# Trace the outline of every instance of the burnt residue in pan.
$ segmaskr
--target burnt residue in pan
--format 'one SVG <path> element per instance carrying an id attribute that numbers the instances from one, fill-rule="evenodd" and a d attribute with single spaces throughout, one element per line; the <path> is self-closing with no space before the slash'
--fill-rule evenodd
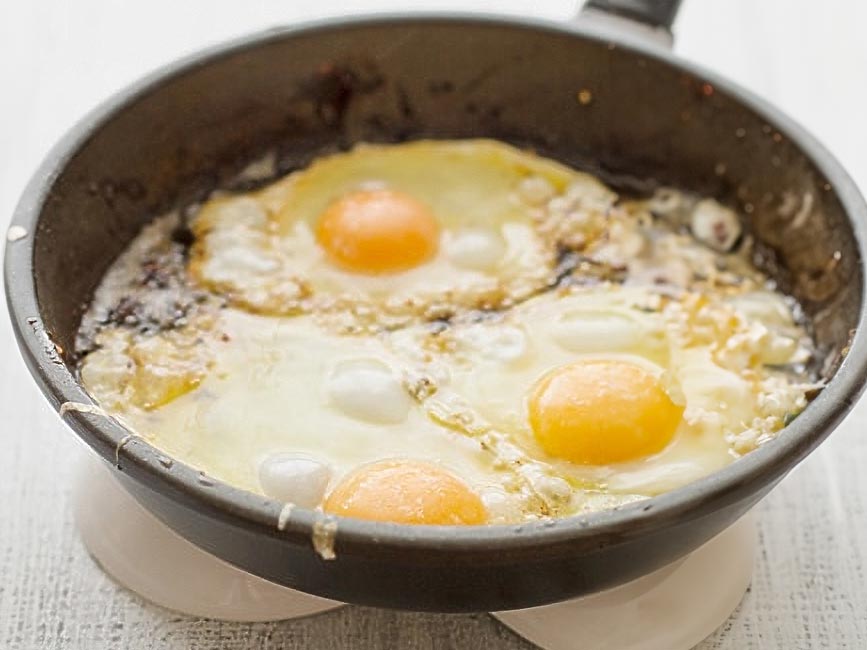
<path id="1" fill-rule="evenodd" d="M 369 94 L 381 89 L 385 83 L 385 78 L 375 65 L 369 62 L 362 62 L 352 65 L 336 62 L 326 62 L 321 64 L 318 70 L 298 86 L 296 100 L 310 100 L 313 104 L 315 114 L 322 124 L 339 132 L 344 129 L 348 107 L 358 95 Z"/>
<path id="2" fill-rule="evenodd" d="M 153 222 L 127 252 L 121 256 L 103 283 L 92 304 L 90 317 L 84 319 L 76 339 L 75 352 L 79 358 L 96 348 L 96 336 L 106 325 L 114 325 L 135 330 L 143 334 L 150 334 L 182 327 L 207 303 L 213 303 L 214 297 L 191 283 L 185 270 L 193 235 L 186 226 L 179 212 L 174 212 Z"/>

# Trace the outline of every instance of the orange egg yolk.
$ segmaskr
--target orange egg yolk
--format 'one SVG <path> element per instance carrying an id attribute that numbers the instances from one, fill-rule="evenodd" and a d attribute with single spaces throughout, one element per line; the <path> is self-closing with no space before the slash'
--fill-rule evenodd
<path id="1" fill-rule="evenodd" d="M 353 272 L 373 274 L 400 272 L 418 266 L 433 256 L 438 246 L 438 224 L 428 208 L 410 196 L 392 190 L 360 190 L 346 195 L 329 205 L 319 218 L 316 235 L 319 243 L 333 263 Z"/>
<path id="2" fill-rule="evenodd" d="M 348 517 L 405 524 L 450 525 L 474 525 L 486 523 L 487 518 L 486 509 L 477 494 L 461 480 L 450 472 L 435 464 L 418 461 L 390 460 L 365 465 L 344 479 L 328 496 L 323 506 L 326 512 Z"/>
<path id="3" fill-rule="evenodd" d="M 658 452 L 670 442 L 680 422 L 684 408 L 674 403 L 655 375 L 641 366 L 627 362 L 594 360 L 577 362 L 555 369 L 542 377 L 533 388 L 528 401 L 530 425 L 537 441 L 548 454 L 580 464 L 601 465 L 632 460 Z"/>

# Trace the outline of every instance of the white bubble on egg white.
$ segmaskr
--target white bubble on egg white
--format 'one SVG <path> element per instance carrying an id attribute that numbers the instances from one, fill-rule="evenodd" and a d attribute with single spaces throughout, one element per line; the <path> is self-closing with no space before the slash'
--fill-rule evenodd
<path id="1" fill-rule="evenodd" d="M 388 364 L 376 359 L 352 359 L 339 362 L 333 369 L 327 379 L 325 387 L 329 402 L 346 415 L 359 420 L 377 424 L 395 424 L 405 420 L 412 405 L 412 399 L 405 389 L 399 376 Z"/>
<path id="2" fill-rule="evenodd" d="M 320 504 L 332 475 L 332 468 L 327 464 L 311 458 L 289 453 L 275 453 L 264 458 L 259 465 L 259 482 L 264 493 L 270 497 L 305 508 L 314 508 Z"/>
<path id="3" fill-rule="evenodd" d="M 570 311 L 562 315 L 555 324 L 553 330 L 554 340 L 562 347 L 571 352 L 580 353 L 588 353 L 602 351 L 631 349 L 638 346 L 642 339 L 642 331 L 637 323 L 625 316 L 619 314 Z"/>
<path id="4" fill-rule="evenodd" d="M 506 243 L 501 233 L 497 230 L 481 228 L 467 228 L 451 233 L 447 233 L 444 239 L 443 248 L 451 262 L 457 266 L 472 270 L 487 271 L 492 270 L 500 264 L 506 252 Z"/>

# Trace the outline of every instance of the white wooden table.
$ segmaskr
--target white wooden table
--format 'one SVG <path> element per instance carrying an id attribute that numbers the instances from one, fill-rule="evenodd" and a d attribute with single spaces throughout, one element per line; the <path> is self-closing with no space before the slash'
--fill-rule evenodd
<path id="1" fill-rule="evenodd" d="M 20 360 L 5 314 L 0 314 L 0 648 L 61 648 L 198 649 L 351 648 L 529 648 L 527 644 L 485 615 L 456 616 L 420 615 L 350 607 L 297 623 L 233 624 L 185 618 L 148 605 L 117 587 L 96 568 L 77 539 L 69 507 L 72 450 L 78 443 L 46 406 Z M 223 38 L 293 20 L 372 10 L 431 8 L 522 13 L 530 4 L 535 15 L 565 20 L 575 11 L 570 0 L 460 0 L 415 2 L 394 0 L 250 0 L 243 2 L 152 0 L 136 4 L 113 0 L 4 0 L 0 5 L 0 227 L 5 224 L 27 178 L 53 142 L 89 107 L 133 78 L 172 58 Z M 867 401 L 862 401 L 838 432 L 774 492 L 761 507 L 761 546 L 753 586 L 738 612 L 700 650 L 782 650 L 867 648 Z M 774 101 L 818 135 L 867 190 L 867 83 L 866 3 L 845 0 L 793 0 L 686 0 L 678 26 L 677 51 L 729 76 Z"/>

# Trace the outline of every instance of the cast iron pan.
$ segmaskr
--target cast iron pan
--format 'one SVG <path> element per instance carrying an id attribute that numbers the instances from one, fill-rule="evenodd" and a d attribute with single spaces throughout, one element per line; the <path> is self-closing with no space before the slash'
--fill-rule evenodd
<path id="1" fill-rule="evenodd" d="M 71 351 L 79 319 L 104 271 L 148 219 L 167 208 L 188 203 L 227 183 L 244 164 L 270 150 L 277 152 L 283 172 L 306 163 L 320 152 L 362 141 L 397 141 L 419 137 L 492 137 L 526 146 L 634 189 L 649 180 L 713 195 L 748 214 L 748 227 L 764 245 L 764 266 L 801 301 L 821 349 L 827 388 L 774 440 L 718 473 L 660 497 L 608 512 L 516 527 L 413 527 L 340 519 L 332 561 L 319 557 L 310 540 L 321 514 L 296 509 L 284 530 L 277 530 L 280 503 L 199 478 L 197 472 L 177 462 L 166 468 L 153 448 L 106 417 L 71 410 L 63 418 L 95 451 L 117 468 L 116 475 L 143 505 L 183 536 L 217 556 L 269 580 L 337 600 L 395 608 L 446 611 L 487 611 L 540 605 L 613 586 L 660 567 L 692 551 L 745 513 L 831 432 L 857 398 L 865 378 L 867 333 L 860 324 L 864 316 L 865 204 L 846 172 L 809 134 L 768 104 L 734 85 L 655 46 L 567 24 L 475 16 L 407 15 L 336 20 L 275 29 L 210 49 L 167 66 L 108 100 L 82 121 L 52 151 L 24 193 L 13 221 L 29 235 L 6 245 L 5 277 L 11 317 L 26 363 L 52 405 L 90 401 L 78 383 Z M 642 21 L 664 37 L 678 2 L 593 1 L 594 9 Z"/>

